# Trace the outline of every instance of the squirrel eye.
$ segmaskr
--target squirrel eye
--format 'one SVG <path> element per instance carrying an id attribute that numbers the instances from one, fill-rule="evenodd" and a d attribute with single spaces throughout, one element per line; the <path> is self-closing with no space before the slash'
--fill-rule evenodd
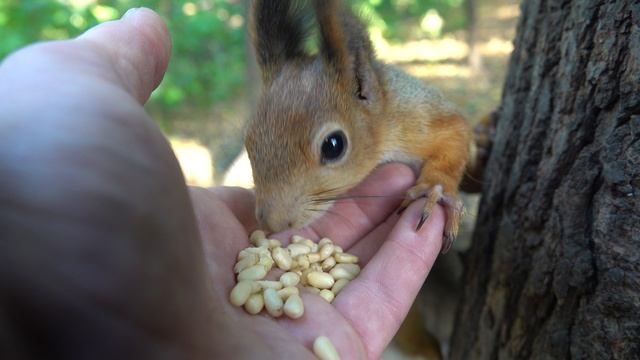
<path id="1" fill-rule="evenodd" d="M 341 158 L 345 151 L 347 147 L 347 140 L 344 132 L 340 131 L 335 131 L 328 135 L 324 140 L 322 144 L 321 150 L 321 154 L 322 158 L 321 160 L 323 164 L 336 161 Z"/>

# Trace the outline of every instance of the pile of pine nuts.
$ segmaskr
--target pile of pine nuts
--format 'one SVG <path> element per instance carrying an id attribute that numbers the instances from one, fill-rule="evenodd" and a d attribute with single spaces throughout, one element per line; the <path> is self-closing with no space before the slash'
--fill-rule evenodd
<path id="1" fill-rule="evenodd" d="M 327 238 L 323 238 L 317 243 L 298 235 L 292 236 L 291 243 L 284 248 L 279 240 L 268 239 L 263 231 L 257 230 L 251 234 L 249 241 L 253 246 L 239 252 L 234 270 L 237 275 L 237 283 L 230 293 L 230 302 L 237 307 L 243 306 L 246 312 L 254 315 L 260 313 L 264 308 L 271 317 L 279 317 L 283 314 L 292 319 L 298 319 L 304 315 L 304 307 L 299 291 L 299 286 L 318 295 L 330 303 L 347 284 L 360 273 L 357 256 L 343 252 L 342 248 Z M 280 275 L 278 282 L 264 279 L 274 266 L 285 272 Z"/>

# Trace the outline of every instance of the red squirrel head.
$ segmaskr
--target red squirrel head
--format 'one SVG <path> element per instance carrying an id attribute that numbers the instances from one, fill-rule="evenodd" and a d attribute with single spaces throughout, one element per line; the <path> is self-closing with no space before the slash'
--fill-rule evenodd
<path id="1" fill-rule="evenodd" d="M 253 3 L 250 29 L 258 63 L 262 73 L 263 88 L 256 112 L 249 122 L 246 134 L 245 143 L 253 170 L 256 196 L 256 216 L 263 228 L 272 231 L 305 226 L 328 210 L 334 199 L 360 182 L 377 165 L 381 130 L 374 121 L 383 111 L 383 92 L 370 41 L 362 24 L 344 9 L 338 1 L 312 1 L 320 31 L 320 53 L 312 55 L 305 50 L 305 42 L 309 33 L 309 21 L 301 2 L 277 0 L 258 0 Z"/>

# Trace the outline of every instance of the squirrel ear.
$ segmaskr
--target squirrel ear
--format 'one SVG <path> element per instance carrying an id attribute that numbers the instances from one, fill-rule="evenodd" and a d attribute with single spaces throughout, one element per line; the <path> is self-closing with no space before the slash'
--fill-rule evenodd
<path id="1" fill-rule="evenodd" d="M 373 66 L 375 59 L 374 52 L 367 31 L 361 22 L 352 14 L 342 7 L 341 1 L 333 0 L 315 0 L 313 2 L 319 26 L 321 37 L 321 55 L 328 67 L 335 71 L 341 85 L 352 91 L 357 98 L 370 103 L 376 101 L 379 95 L 379 87 L 378 78 Z"/>
<path id="2" fill-rule="evenodd" d="M 303 58 L 307 56 L 304 50 L 305 41 L 311 30 L 311 22 L 303 4 L 299 1 L 291 0 L 254 0 L 250 12 L 249 27 L 250 35 L 256 55 L 257 62 L 261 70 L 264 84 L 269 84 L 279 72 L 287 61 Z"/>

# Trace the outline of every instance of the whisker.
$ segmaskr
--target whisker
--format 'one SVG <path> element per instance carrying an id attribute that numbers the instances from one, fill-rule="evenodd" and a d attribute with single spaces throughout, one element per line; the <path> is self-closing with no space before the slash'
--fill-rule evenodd
<path id="1" fill-rule="evenodd" d="M 324 190 L 319 191 L 310 195 L 312 197 L 339 192 L 341 192 L 349 188 L 351 188 L 351 185 L 349 184 L 341 186 L 340 186 L 333 188 L 331 188 Z"/>
<path id="2" fill-rule="evenodd" d="M 332 215 L 343 221 L 346 224 L 352 228 L 355 227 L 353 223 L 345 216 L 341 214 L 331 210 L 326 210 L 309 208 L 305 208 L 307 211 L 327 213 L 327 214 Z"/>
<path id="3" fill-rule="evenodd" d="M 403 199 L 406 197 L 404 196 L 396 196 L 374 195 L 345 195 L 343 196 L 329 197 L 325 197 L 321 198 L 311 199 L 310 202 L 317 203 L 327 202 L 332 201 L 349 200 L 354 199 Z"/>

